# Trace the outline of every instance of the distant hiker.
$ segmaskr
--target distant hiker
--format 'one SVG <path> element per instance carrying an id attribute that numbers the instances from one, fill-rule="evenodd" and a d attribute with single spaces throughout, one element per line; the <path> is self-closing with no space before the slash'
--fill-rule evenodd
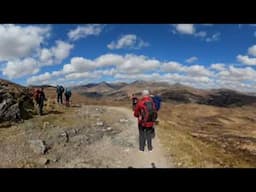
<path id="1" fill-rule="evenodd" d="M 152 134 L 154 123 L 157 117 L 157 111 L 154 103 L 152 99 L 149 95 L 149 91 L 148 90 L 144 90 L 142 93 L 142 99 L 138 101 L 138 103 L 134 111 L 134 116 L 138 118 L 139 138 L 139 150 L 143 152 L 147 141 L 148 150 L 151 151 L 152 151 L 153 147 L 152 146 Z"/>
<path id="2" fill-rule="evenodd" d="M 63 99 L 64 87 L 61 85 L 57 85 L 56 91 L 57 95 L 57 102 L 63 104 Z"/>
<path id="3" fill-rule="evenodd" d="M 71 90 L 68 88 L 66 88 L 65 92 L 64 96 L 65 94 L 65 102 L 67 107 L 71 106 L 70 105 L 70 98 L 72 94 Z"/>
<path id="4" fill-rule="evenodd" d="M 136 105 L 138 101 L 138 98 L 134 95 L 136 94 L 132 94 L 132 107 L 134 112 Z"/>
<path id="5" fill-rule="evenodd" d="M 38 96 L 37 100 L 38 98 L 38 104 L 37 102 L 39 110 L 39 115 L 42 115 L 43 114 L 43 110 L 44 102 L 45 101 L 47 100 L 45 96 L 44 89 L 43 86 L 39 91 Z"/>

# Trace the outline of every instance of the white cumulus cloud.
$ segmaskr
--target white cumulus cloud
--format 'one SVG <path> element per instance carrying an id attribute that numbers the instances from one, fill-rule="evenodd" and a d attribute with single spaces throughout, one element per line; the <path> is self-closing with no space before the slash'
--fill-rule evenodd
<path id="1" fill-rule="evenodd" d="M 113 66 L 117 66 L 124 62 L 124 60 L 123 56 L 115 54 L 106 54 L 101 56 L 100 56 L 97 58 L 95 60 L 97 67 Z"/>
<path id="2" fill-rule="evenodd" d="M 65 64 L 63 67 L 63 71 L 66 73 L 72 73 L 85 72 L 89 70 L 93 70 L 97 68 L 96 67 L 95 62 L 94 62 L 91 60 L 81 57 L 74 57 L 73 59 L 72 57 L 70 64 Z"/>
<path id="3" fill-rule="evenodd" d="M 96 75 L 98 74 L 86 72 L 81 72 L 83 73 L 72 73 L 65 76 L 65 79 L 68 80 L 74 80 L 83 78 L 88 79 L 96 79 L 100 76 Z"/>
<path id="4" fill-rule="evenodd" d="M 116 41 L 113 41 L 107 45 L 108 48 L 113 50 L 114 49 L 121 49 L 125 48 L 136 49 L 140 49 L 140 48 L 149 46 L 149 43 L 145 42 L 140 38 L 133 34 L 126 34 L 128 35 L 123 35 L 121 38 Z"/>
<path id="5" fill-rule="evenodd" d="M 225 69 L 225 64 L 221 63 L 215 63 L 214 65 L 213 63 L 210 67 L 210 68 L 215 70 L 218 71 L 224 71 Z"/>
<path id="6" fill-rule="evenodd" d="M 204 67 L 205 66 L 199 65 L 191 65 L 193 66 L 185 67 L 184 70 L 189 74 L 187 75 L 194 76 L 211 76 L 212 74 L 212 72 Z"/>
<path id="7" fill-rule="evenodd" d="M 167 72 L 176 72 L 183 71 L 184 67 L 183 68 L 182 64 L 179 63 L 174 61 L 169 61 L 171 62 L 163 63 L 161 66 L 162 71 Z"/>
<path id="8" fill-rule="evenodd" d="M 237 57 L 237 60 L 242 63 L 246 65 L 253 65 L 251 66 L 256 65 L 256 58 L 251 58 L 246 55 L 240 55 L 240 53 Z"/>
<path id="9" fill-rule="evenodd" d="M 188 63 L 192 63 L 198 60 L 198 58 L 194 56 L 189 58 L 185 61 Z"/>
<path id="10" fill-rule="evenodd" d="M 192 35 L 193 34 L 197 31 L 196 30 L 194 26 L 194 24 L 178 24 L 174 26 L 176 27 L 175 28 L 177 32 L 184 34 Z"/>
<path id="11" fill-rule="evenodd" d="M 160 64 L 160 62 L 159 61 L 154 59 L 150 59 L 145 56 L 140 56 L 128 54 L 124 57 L 124 61 L 121 65 L 117 66 L 117 68 L 120 72 L 133 73 L 137 74 L 138 73 L 144 73 L 149 71 L 153 71 L 159 68 Z"/>
<path id="12" fill-rule="evenodd" d="M 29 57 L 22 59 L 11 59 L 6 62 L 6 64 L 3 68 L 3 75 L 6 76 L 11 79 L 16 78 L 20 78 L 27 75 L 31 74 L 35 74 L 39 72 L 41 67 L 46 66 L 57 64 L 58 64 L 64 59 L 69 56 L 70 51 L 73 47 L 73 45 L 66 43 L 62 41 L 56 41 L 56 46 L 55 46 L 50 49 L 45 48 L 39 49 L 38 48 L 39 55 L 34 57 Z"/>
<path id="13" fill-rule="evenodd" d="M 254 45 L 248 48 L 248 54 L 254 56 L 256 56 L 256 45 Z"/>
<path id="14" fill-rule="evenodd" d="M 206 42 L 211 42 L 218 41 L 220 38 L 221 33 L 219 32 L 217 33 L 216 33 L 211 36 L 206 38 Z"/>
<path id="15" fill-rule="evenodd" d="M 31 76 L 33 77 L 28 78 L 27 82 L 29 85 L 42 84 L 47 84 L 52 77 L 50 73 L 48 72 L 35 76 Z"/>
<path id="16" fill-rule="evenodd" d="M 243 68 L 238 68 L 231 65 L 226 69 L 224 71 L 220 71 L 217 75 L 218 79 L 226 80 L 227 81 L 238 82 L 242 83 L 242 81 L 247 80 L 251 80 L 255 81 L 256 79 L 256 72 L 253 68 L 249 67 Z"/>
<path id="17" fill-rule="evenodd" d="M 199 31 L 201 32 L 195 33 L 196 38 L 197 37 L 199 37 L 203 38 L 207 36 L 207 32 L 203 31 Z"/>
<path id="18" fill-rule="evenodd" d="M 44 48 L 40 50 L 40 54 L 39 58 L 41 63 L 41 66 L 45 66 L 50 65 L 57 64 L 61 63 L 63 59 L 67 58 L 69 55 L 71 50 L 73 49 L 74 45 L 68 43 L 60 40 L 57 40 L 55 43 L 56 45 L 49 49 Z"/>
<path id="19" fill-rule="evenodd" d="M 14 78 L 18 78 L 26 75 L 33 74 L 37 74 L 35 73 L 39 72 L 39 68 L 38 64 L 36 60 L 32 58 L 27 58 L 23 60 L 8 61 L 5 68 L 3 70 L 3 75 L 4 75 L 11 79 Z"/>
<path id="20" fill-rule="evenodd" d="M 22 59 L 29 56 L 39 48 L 40 48 L 40 44 L 43 43 L 44 39 L 49 35 L 50 27 L 28 26 L 22 26 L 11 24 L 3 24 L 1 25 L 0 26 L 0 61 L 5 61 L 9 60 Z"/>
<path id="21" fill-rule="evenodd" d="M 97 36 L 101 33 L 103 29 L 103 25 L 97 24 L 87 24 L 89 25 L 82 26 L 78 26 L 77 28 L 70 31 L 69 31 L 68 35 L 69 39 L 74 41 L 78 40 L 82 38 L 85 38 L 89 36 Z"/>
<path id="22" fill-rule="evenodd" d="M 211 42 L 218 41 L 220 39 L 221 33 L 218 32 L 211 35 L 209 34 L 205 31 L 197 31 L 197 28 L 195 24 L 176 24 L 172 25 L 174 28 L 173 33 L 175 34 L 180 33 L 178 34 L 189 35 L 196 37 L 198 37 L 207 42 Z M 201 26 L 212 26 L 214 25 L 208 24 L 201 24 Z"/>
<path id="23" fill-rule="evenodd" d="M 5 24 L 0 26 L 0 62 L 4 63 L 2 69 L 3 75 L 11 79 L 16 78 L 20 78 L 29 74 L 35 74 L 40 71 L 41 67 L 46 66 L 58 64 L 62 62 L 62 60 L 68 57 L 73 45 L 59 40 L 55 41 L 55 45 L 50 48 L 46 48 L 42 46 L 47 45 L 46 39 L 50 36 L 51 28 L 49 25 L 23 25 Z"/>
<path id="24" fill-rule="evenodd" d="M 56 47 L 54 47 L 52 48 L 52 52 L 55 58 L 57 63 L 61 62 L 61 61 L 67 57 L 68 57 L 70 52 L 73 47 L 73 45 L 59 40 L 60 41 L 56 41 Z"/>
<path id="25" fill-rule="evenodd" d="M 41 62 L 45 65 L 52 65 L 53 63 L 53 57 L 52 59 L 53 55 L 53 52 L 52 54 L 51 50 L 44 48 L 40 50 L 40 53 L 39 58 Z"/>

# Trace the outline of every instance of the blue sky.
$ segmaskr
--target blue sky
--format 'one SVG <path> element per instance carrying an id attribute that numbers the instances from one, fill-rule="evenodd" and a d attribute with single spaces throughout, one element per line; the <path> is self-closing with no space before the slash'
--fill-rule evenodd
<path id="1" fill-rule="evenodd" d="M 130 82 L 136 80 L 154 80 L 172 83 L 181 83 L 200 88 L 226 88 L 256 92 L 256 26 L 252 24 L 167 24 L 62 24 L 36 25 L 10 25 L 0 25 L 0 78 L 7 79 L 24 85 L 35 84 L 62 84 L 66 86 L 104 81 L 113 82 L 123 81 Z"/>

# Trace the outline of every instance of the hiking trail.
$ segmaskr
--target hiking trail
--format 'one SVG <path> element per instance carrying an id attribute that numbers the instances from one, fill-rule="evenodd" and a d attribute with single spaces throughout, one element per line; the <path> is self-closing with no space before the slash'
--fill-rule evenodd
<path id="1" fill-rule="evenodd" d="M 123 115 L 127 121 L 127 123 L 120 124 L 121 132 L 110 139 L 109 137 L 103 137 L 103 139 L 96 143 L 91 146 L 95 149 L 95 153 L 105 159 L 114 159 L 115 163 L 108 166 L 115 168 L 160 168 L 166 168 L 173 167 L 167 160 L 162 150 L 163 150 L 160 144 L 159 139 L 157 135 L 157 126 L 156 129 L 156 133 L 155 137 L 152 141 L 153 145 L 153 151 L 149 153 L 146 146 L 144 152 L 139 152 L 138 147 L 139 149 L 138 138 L 139 137 L 138 130 L 137 119 L 133 115 L 133 111 L 129 109 L 121 107 L 114 107 L 104 106 L 105 109 L 110 116 L 116 112 Z"/>
<path id="2" fill-rule="evenodd" d="M 0 129 L 0 167 L 51 168 L 164 168 L 175 167 L 166 158 L 157 136 L 158 131 L 156 126 L 156 133 L 155 137 L 152 141 L 153 145 L 153 152 L 148 152 L 146 147 L 144 152 L 139 152 L 139 147 L 137 118 L 133 117 L 133 110 L 124 107 L 120 107 L 96 105 L 80 105 L 79 107 L 65 108 L 65 106 L 57 105 L 64 110 L 57 112 L 49 112 L 42 116 L 38 116 L 6 129 Z"/>

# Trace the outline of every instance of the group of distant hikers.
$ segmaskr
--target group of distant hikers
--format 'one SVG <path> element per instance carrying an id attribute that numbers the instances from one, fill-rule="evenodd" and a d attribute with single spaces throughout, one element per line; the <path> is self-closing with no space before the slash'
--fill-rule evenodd
<path id="1" fill-rule="evenodd" d="M 161 97 L 157 95 L 155 96 L 150 94 L 148 90 L 143 90 L 142 93 L 142 97 L 140 100 L 134 95 L 136 94 L 132 94 L 132 107 L 134 112 L 134 116 L 138 118 L 139 139 L 139 149 L 142 153 L 143 152 L 147 142 L 148 152 L 152 152 L 153 147 L 152 146 L 152 138 L 154 138 L 155 134 L 155 125 L 157 121 L 158 113 L 161 107 L 161 103 L 162 101 Z"/>
<path id="2" fill-rule="evenodd" d="M 57 85 L 56 90 L 57 96 L 57 100 L 58 104 L 63 104 L 63 92 L 65 96 L 65 103 L 68 108 L 70 105 L 70 99 L 72 95 L 71 89 L 68 88 L 64 89 L 65 88 L 61 85 Z"/>
<path id="3" fill-rule="evenodd" d="M 65 88 L 61 85 L 57 85 L 56 89 L 57 101 L 58 104 L 63 104 L 63 92 L 65 96 L 65 103 L 68 108 L 70 105 L 70 99 L 72 95 L 71 89 L 69 88 L 63 89 Z M 39 115 L 42 115 L 43 113 L 44 102 L 47 101 L 44 91 L 44 88 L 42 87 L 39 89 L 34 89 L 33 98 L 34 96 L 35 103 L 38 107 L 38 111 Z"/>

